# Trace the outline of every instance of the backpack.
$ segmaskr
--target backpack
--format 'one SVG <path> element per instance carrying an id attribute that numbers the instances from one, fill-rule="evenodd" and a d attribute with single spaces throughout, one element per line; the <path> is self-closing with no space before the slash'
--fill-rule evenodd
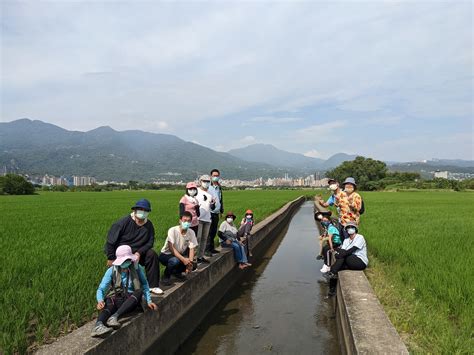
<path id="1" fill-rule="evenodd" d="M 365 206 L 364 201 L 361 196 L 361 208 L 359 212 L 360 215 L 364 214 L 365 210 Z"/>

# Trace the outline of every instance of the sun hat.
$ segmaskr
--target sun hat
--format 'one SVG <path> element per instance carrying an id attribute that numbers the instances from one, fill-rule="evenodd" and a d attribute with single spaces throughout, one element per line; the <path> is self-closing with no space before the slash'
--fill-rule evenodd
<path id="1" fill-rule="evenodd" d="M 252 214 L 253 216 L 253 211 L 249 209 L 247 210 L 246 210 L 245 214 Z"/>
<path id="2" fill-rule="evenodd" d="M 231 211 L 229 211 L 228 213 L 227 211 L 226 218 L 229 217 L 233 217 L 234 220 L 236 218 L 235 214 Z"/>
<path id="3" fill-rule="evenodd" d="M 202 175 L 199 180 L 200 181 L 211 181 L 211 180 L 210 176 L 205 174 L 206 175 Z"/>
<path id="4" fill-rule="evenodd" d="M 132 260 L 132 262 L 135 262 L 138 258 L 134 253 L 133 255 L 132 250 L 130 246 L 126 245 L 120 245 L 116 250 L 116 258 L 112 265 L 120 266 L 124 261 L 128 260 Z"/>
<path id="5" fill-rule="evenodd" d="M 347 222 L 344 227 L 344 229 L 346 229 L 347 231 L 348 227 L 352 227 L 356 229 L 357 233 L 358 231 L 358 226 L 356 222 L 355 222 L 349 221 L 351 222 Z"/>
<path id="6" fill-rule="evenodd" d="M 197 189 L 197 184 L 194 182 L 188 182 L 186 185 L 186 189 Z"/>
<path id="7" fill-rule="evenodd" d="M 314 216 L 315 220 L 319 220 L 323 217 L 325 216 L 329 218 L 332 214 L 332 212 L 330 211 L 318 211 L 316 212 L 315 212 Z M 321 218 L 320 218 L 317 216 L 321 216 Z"/>
<path id="8" fill-rule="evenodd" d="M 134 206 L 131 208 L 132 210 L 137 209 L 143 209 L 146 211 L 150 212 L 151 210 L 151 206 L 150 202 L 146 199 L 140 199 L 140 200 L 136 202 Z"/>
<path id="9" fill-rule="evenodd" d="M 331 182 L 337 183 L 337 180 L 333 178 L 329 178 L 328 181 L 328 185 L 331 185 Z"/>
<path id="10" fill-rule="evenodd" d="M 355 179 L 352 177 L 347 177 L 343 183 L 342 185 L 344 185 L 348 183 L 354 185 L 356 188 L 357 186 Z"/>

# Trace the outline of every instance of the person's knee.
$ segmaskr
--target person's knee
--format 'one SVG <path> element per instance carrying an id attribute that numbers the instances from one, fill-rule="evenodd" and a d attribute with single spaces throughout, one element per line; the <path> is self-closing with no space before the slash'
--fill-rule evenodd
<path id="1" fill-rule="evenodd" d="M 171 267 L 175 267 L 181 263 L 181 262 L 177 257 L 173 257 L 168 260 L 168 267 L 173 268 Z"/>

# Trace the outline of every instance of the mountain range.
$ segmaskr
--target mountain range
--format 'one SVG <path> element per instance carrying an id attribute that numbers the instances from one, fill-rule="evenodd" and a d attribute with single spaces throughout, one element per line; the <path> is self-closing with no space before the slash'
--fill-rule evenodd
<path id="1" fill-rule="evenodd" d="M 0 122 L 0 169 L 18 173 L 61 175 L 82 175 L 93 176 L 100 180 L 110 180 L 121 181 L 136 180 L 145 181 L 160 180 L 173 181 L 194 179 L 216 167 L 221 169 L 225 178 L 250 179 L 283 176 L 286 172 L 291 176 L 299 176 L 329 169 L 335 167 L 346 160 L 353 160 L 356 156 L 342 153 L 336 154 L 326 160 L 306 156 L 281 150 L 271 145 L 256 144 L 243 148 L 230 150 L 228 153 L 218 152 L 204 146 L 183 140 L 174 135 L 151 133 L 137 130 L 117 131 L 107 126 L 97 128 L 87 132 L 71 131 L 37 120 L 22 119 L 10 122 Z M 445 161 L 437 160 L 432 163 L 424 163 L 434 169 L 439 164 L 459 166 L 472 171 L 473 161 Z M 401 170 L 410 169 L 411 163 L 397 163 Z"/>

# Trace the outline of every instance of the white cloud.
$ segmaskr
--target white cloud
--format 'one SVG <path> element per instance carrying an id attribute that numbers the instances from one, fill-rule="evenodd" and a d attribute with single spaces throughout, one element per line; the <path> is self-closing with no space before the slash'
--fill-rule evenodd
<path id="1" fill-rule="evenodd" d="M 337 142 L 337 135 L 334 135 L 334 132 L 341 128 L 345 127 L 349 123 L 344 120 L 337 120 L 324 123 L 312 125 L 301 129 L 296 130 L 294 134 L 294 138 L 301 141 L 326 142 L 330 141 Z"/>
<path id="2" fill-rule="evenodd" d="M 308 151 L 305 153 L 304 154 L 305 156 L 315 158 L 322 158 L 322 154 L 318 151 L 315 149 L 311 149 L 313 150 Z"/>
<path id="3" fill-rule="evenodd" d="M 251 118 L 242 124 L 243 126 L 247 126 L 247 125 L 264 123 L 269 124 L 281 124 L 292 123 L 297 122 L 302 120 L 302 118 L 300 117 L 286 117 L 266 116 L 259 116 Z"/>

